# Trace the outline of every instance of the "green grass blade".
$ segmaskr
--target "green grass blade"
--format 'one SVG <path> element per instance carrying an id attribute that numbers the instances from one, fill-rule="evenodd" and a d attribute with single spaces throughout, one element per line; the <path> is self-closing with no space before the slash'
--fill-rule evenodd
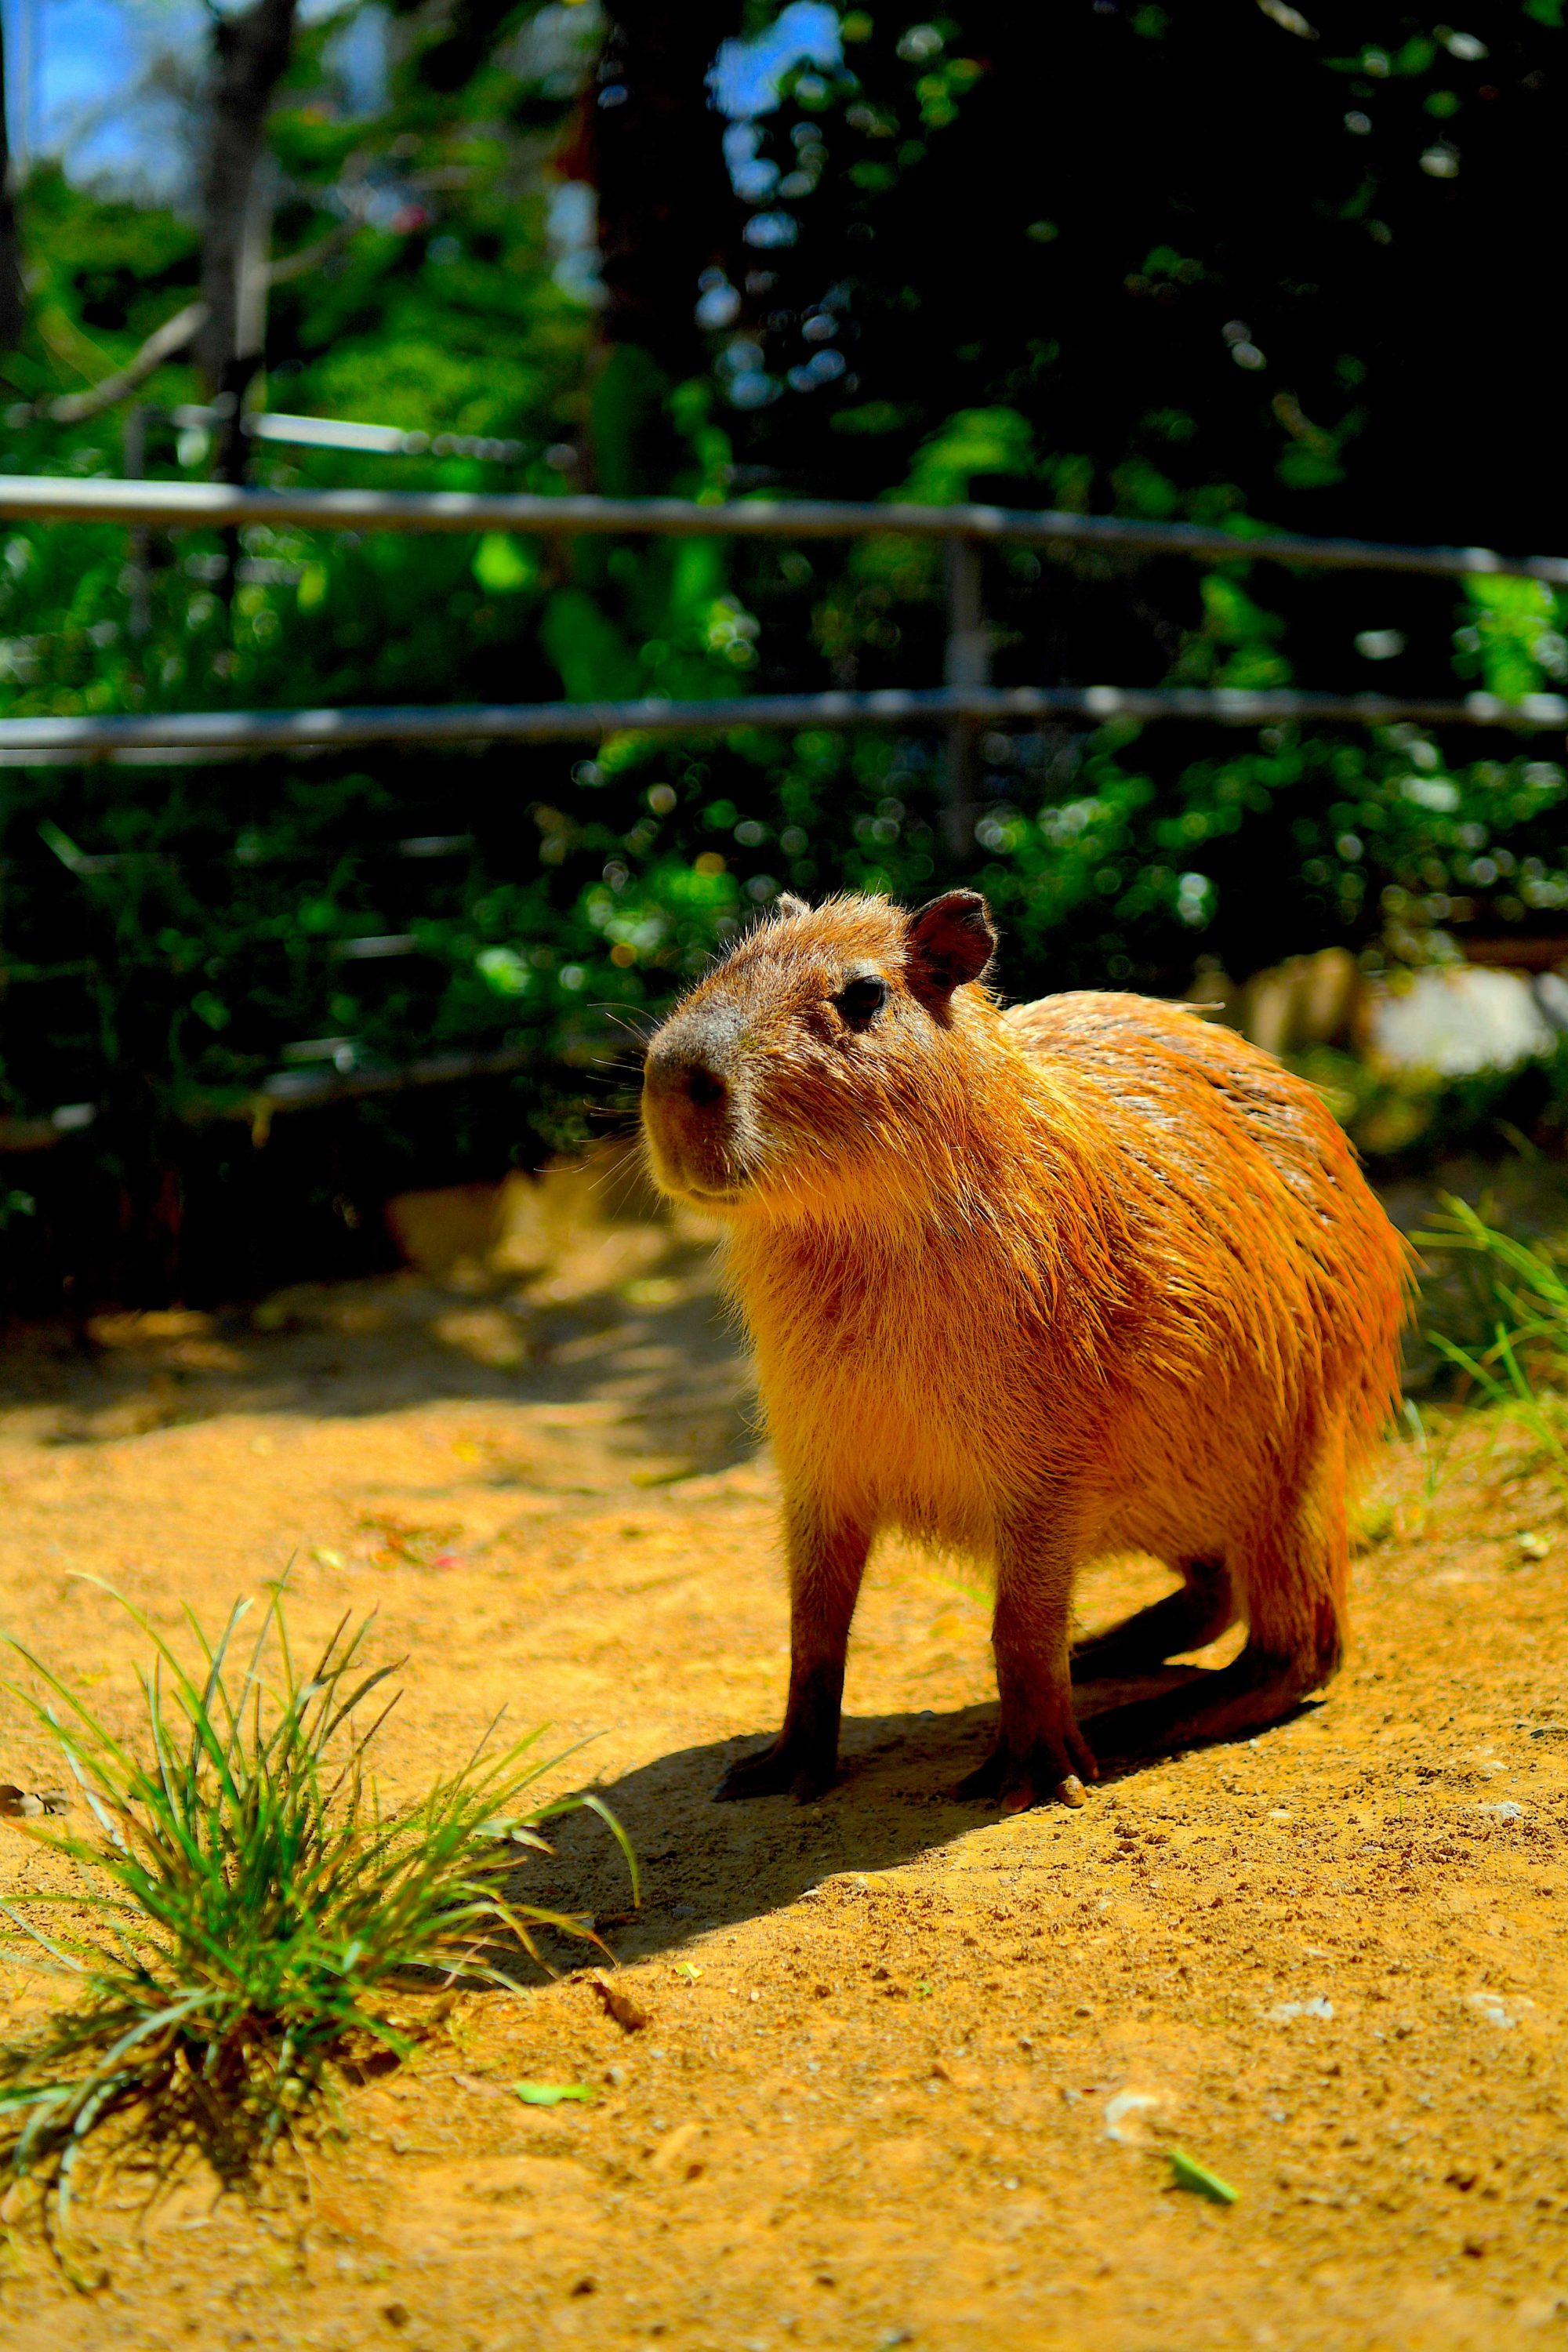
<path id="1" fill-rule="evenodd" d="M 596 1793 L 591 1790 L 583 1792 L 575 1801 L 583 1809 L 592 1811 L 603 1821 L 613 1835 L 627 1865 L 635 1908 L 641 1906 L 640 1873 L 635 1852 L 622 1824 L 611 1810 Z"/>
<path id="2" fill-rule="evenodd" d="M 1167 2152 L 1175 2185 L 1221 2205 L 1229 2206 L 1238 2201 L 1240 2192 L 1220 2176 L 1179 2148 L 1171 2148 Z"/>

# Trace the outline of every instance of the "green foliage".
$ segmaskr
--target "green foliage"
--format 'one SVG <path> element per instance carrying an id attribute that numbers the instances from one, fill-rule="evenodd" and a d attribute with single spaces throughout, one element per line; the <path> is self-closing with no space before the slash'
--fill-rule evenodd
<path id="1" fill-rule="evenodd" d="M 276 1591 L 247 1653 L 237 1643 L 247 1603 L 238 1603 L 215 1643 L 189 1618 L 198 1654 L 187 1664 L 142 1612 L 125 1605 L 154 1655 L 141 1679 L 146 1716 L 139 1748 L 120 1737 L 20 1642 L 9 1643 L 35 1679 L 5 1686 L 57 1742 L 94 1827 L 86 1832 L 28 1830 L 69 1877 L 52 1892 L 30 1885 L 0 1906 L 26 1956 L 68 1979 L 74 2000 L 30 2041 L 0 2053 L 0 2171 L 39 2189 L 49 2225 L 67 2225 L 74 2176 L 99 2145 L 163 2178 L 195 2148 L 231 2184 L 308 2123 L 342 2067 L 412 2047 L 384 2006 L 396 1977 L 425 1971 L 429 1983 L 477 1980 L 510 1989 L 540 1927 L 593 1940 L 590 1924 L 513 1898 L 508 1882 L 552 1818 L 584 1805 L 603 1815 L 637 1874 L 623 1832 L 593 1793 L 541 1801 L 535 1784 L 561 1760 L 534 1755 L 539 1734 L 493 1753 L 487 1743 L 415 1804 L 383 1812 L 367 1770 L 371 1747 L 386 1716 L 386 1667 L 365 1668 L 366 1627 L 337 1630 L 311 1665 L 297 1669 Z"/>
<path id="2" fill-rule="evenodd" d="M 1500 577 L 1473 580 L 1466 584 L 1473 617 L 1455 633 L 1456 666 L 1461 677 L 1475 677 L 1488 692 L 1516 703 L 1530 694 L 1560 687 L 1568 677 L 1568 636 L 1563 633 L 1568 604 L 1541 581 Z"/>
<path id="3" fill-rule="evenodd" d="M 1558 1251 L 1544 1244 L 1528 1242 L 1504 1231 L 1468 1202 L 1447 1194 L 1431 1230 L 1415 1236 L 1419 1248 L 1461 1255 L 1476 1269 L 1489 1328 L 1487 1341 L 1466 1347 L 1440 1328 L 1429 1332 L 1433 1344 L 1488 1402 L 1521 1416 L 1561 1483 L 1568 1489 L 1568 1442 L 1563 1433 L 1560 1395 L 1568 1371 L 1568 1284 Z"/>
<path id="4" fill-rule="evenodd" d="M 1463 247 L 1515 268 L 1531 133 L 1479 145 L 1479 110 L 1524 123 L 1554 37 L 1545 0 L 1497 29 L 1493 65 L 1415 31 L 1390 49 L 1294 40 L 1265 13 L 968 10 L 917 26 L 858 11 L 842 19 L 843 67 L 790 74 L 756 141 L 797 242 L 722 256 L 735 313 L 684 382 L 624 339 L 600 348 L 587 285 L 550 247 L 542 159 L 593 71 L 595 12 L 540 10 L 402 8 L 391 106 L 359 121 L 333 97 L 322 27 L 308 28 L 271 128 L 283 185 L 278 251 L 322 257 L 272 293 L 268 405 L 522 443 L 519 466 L 258 448 L 264 482 L 722 495 L 758 490 L 1010 501 L 1226 524 L 1237 560 L 1205 569 L 1079 551 L 1011 551 L 986 561 L 998 678 L 1247 687 L 1366 683 L 1451 693 L 1451 672 L 1508 699 L 1558 684 L 1568 663 L 1563 600 L 1535 582 L 1371 586 L 1248 563 L 1246 537 L 1271 523 L 1508 540 L 1551 500 L 1520 497 L 1498 435 L 1463 480 L 1423 339 L 1389 324 Z M 176 1127 L 247 1111 L 313 1068 L 356 1076 L 437 1050 L 517 1058 L 508 1147 L 524 1159 L 563 1134 L 562 1102 L 616 1101 L 621 1044 L 778 891 L 979 883 L 1004 923 L 1006 982 L 1019 995 L 1069 982 L 1184 990 L 1204 961 L 1243 977 L 1283 954 L 1343 941 L 1371 971 L 1453 955 L 1468 936 L 1554 927 L 1568 906 L 1568 803 L 1559 760 L 1413 730 L 1226 732 L 1118 727 L 983 736 L 973 846 L 947 850 L 943 747 L 931 736 L 734 733 L 721 740 L 216 766 L 0 772 L 2 1118 L 34 1121 L 73 1101 L 100 1108 L 83 1140 L 124 1198 L 144 1197 Z M 216 537 L 155 539 L 142 629 L 122 532 L 16 528 L 0 562 L 0 710 L 47 713 L 670 696 L 935 682 L 946 625 L 940 551 L 890 537 L 847 547 L 247 532 L 231 604 Z M 95 382 L 195 291 L 190 225 L 76 189 L 51 170 L 24 193 L 36 331 L 5 365 L 19 402 Z M 76 427 L 16 423 L 5 461 L 16 471 L 119 472 L 118 416 Z M 1398 620 L 1413 651 L 1389 672 L 1344 674 L 1359 629 Z M 154 427 L 150 472 L 199 473 L 210 451 Z M 1452 399 L 1514 398 L 1521 371 L 1467 370 Z M 1441 125 L 1466 157 L 1451 184 L 1419 163 Z M 1365 1129 L 1386 1113 L 1335 1072 L 1323 1080 Z M 148 386 L 162 408 L 198 390 L 184 362 Z M 1037 131 L 1045 89 L 1075 93 L 1046 149 Z M 381 1110 L 391 1165 L 414 1113 Z M 1519 428 L 1538 468 L 1556 444 Z"/>
<path id="5" fill-rule="evenodd" d="M 1026 473 L 1035 469 L 1034 433 L 1027 420 L 1012 408 L 967 409 L 953 415 L 917 451 L 908 477 L 898 494 L 919 503 L 948 504 L 967 499 L 974 475 L 988 472 Z"/>
<path id="6" fill-rule="evenodd" d="M 123 360 L 192 295 L 198 245 L 194 226 L 171 212 L 104 200 L 68 183 L 55 164 L 34 168 L 20 211 L 26 240 L 31 339 L 22 350 L 0 354 L 0 377 L 28 400 L 98 380 Z M 186 371 L 171 371 L 165 381 L 194 392 L 194 381 Z M 116 432 L 112 420 L 99 430 Z"/>

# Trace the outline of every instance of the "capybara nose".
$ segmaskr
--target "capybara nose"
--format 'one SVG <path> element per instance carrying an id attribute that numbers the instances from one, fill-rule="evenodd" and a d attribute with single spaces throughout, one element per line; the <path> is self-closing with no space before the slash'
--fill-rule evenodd
<path id="1" fill-rule="evenodd" d="M 656 1098 L 665 1102 L 684 1102 L 700 1111 L 722 1109 L 728 1099 L 728 1088 L 724 1076 L 697 1048 L 667 1046 L 650 1053 L 645 1066 L 644 1086 Z"/>

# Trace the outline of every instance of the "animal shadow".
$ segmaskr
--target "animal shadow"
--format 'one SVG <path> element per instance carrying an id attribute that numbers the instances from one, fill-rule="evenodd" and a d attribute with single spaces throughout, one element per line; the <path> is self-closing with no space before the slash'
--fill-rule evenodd
<path id="1" fill-rule="evenodd" d="M 595 1916 L 617 1958 L 633 1961 L 678 1948 L 691 1937 L 787 1907 L 817 1881 L 841 1873 L 883 1871 L 947 1847 L 999 1815 L 994 1806 L 957 1800 L 954 1787 L 989 1749 L 997 1716 L 993 1703 L 940 1716 L 929 1711 L 845 1718 L 840 1781 L 824 1799 L 803 1806 L 785 1795 L 718 1805 L 712 1793 L 727 1767 L 762 1743 L 753 1735 L 677 1749 L 595 1789 L 624 1828 L 637 1856 L 643 1882 L 642 1908 L 632 1916 L 625 1862 L 601 1823 L 588 1813 L 565 1817 L 552 1827 L 552 1858 L 525 1871 L 516 1887 L 519 1897 Z M 1137 1682 L 1096 1685 L 1081 1695 L 1088 1713 L 1184 1679 L 1188 1669 Z M 549 1954 L 556 1966 L 592 1965 L 581 1948 L 562 1945 Z M 1108 1781 L 1134 1767 L 1106 1769 Z"/>

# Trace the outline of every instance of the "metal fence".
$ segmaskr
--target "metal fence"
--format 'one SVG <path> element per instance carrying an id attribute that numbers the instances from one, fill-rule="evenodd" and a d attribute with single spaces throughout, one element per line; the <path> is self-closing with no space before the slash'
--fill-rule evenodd
<path id="1" fill-rule="evenodd" d="M 1252 727 L 1301 720 L 1376 726 L 1405 721 L 1542 732 L 1568 728 L 1568 697 L 1542 692 L 1511 703 L 1481 692 L 1453 699 L 1309 691 L 992 685 L 982 560 L 986 546 L 1081 548 L 1114 556 L 1178 556 L 1205 562 L 1269 562 L 1300 571 L 1374 572 L 1439 578 L 1515 577 L 1568 587 L 1568 557 L 1504 555 L 1487 549 L 1410 546 L 994 507 L 748 499 L 724 503 L 481 492 L 269 489 L 203 483 L 0 476 L 0 517 L 46 522 L 119 525 L 133 535 L 286 525 L 319 530 L 513 534 L 560 540 L 593 536 L 817 541 L 897 535 L 942 542 L 948 557 L 944 683 L 938 687 L 571 703 L 163 713 L 138 717 L 0 719 L 0 766 L 32 767 L 112 760 L 153 764 L 219 761 L 284 751 L 373 744 L 589 741 L 613 733 L 716 734 L 744 727 L 844 730 L 884 725 L 945 733 L 947 824 L 955 850 L 968 840 L 973 737 L 984 726 L 1056 719 L 1095 726 L 1118 718 Z M 358 1096 L 515 1071 L 528 1057 L 507 1051 L 435 1055 L 400 1067 L 276 1074 L 243 1105 L 226 1108 L 260 1130 L 275 1114 Z M 383 455 L 426 455 L 426 436 L 282 417 L 256 421 L 257 436 Z M 97 1105 L 78 1103 L 37 1119 L 0 1119 L 0 1153 L 45 1150 L 95 1119 Z M 428 452 L 514 460 L 516 444 L 458 444 L 429 438 Z M 214 421 L 214 411 L 189 409 L 168 419 L 191 427 Z M 389 952 L 412 941 L 357 942 Z"/>
<path id="2" fill-rule="evenodd" d="M 133 719 L 0 719 L 0 764 L 37 764 L 150 754 L 240 756 L 310 747 L 383 743 L 587 740 L 619 731 L 725 732 L 738 726 L 849 729 L 874 724 L 945 728 L 952 749 L 949 802 L 962 806 L 964 742 L 976 725 L 1046 718 L 1196 721 L 1248 727 L 1300 720 L 1378 725 L 1406 721 L 1545 732 L 1568 727 L 1568 697 L 1543 692 L 1510 703 L 1488 693 L 1448 698 L 1285 691 L 992 686 L 980 557 L 986 545 L 1086 547 L 1117 554 L 1175 554 L 1196 561 L 1272 562 L 1288 567 L 1456 578 L 1510 576 L 1568 586 L 1568 557 L 1505 555 L 1482 548 L 1418 547 L 975 505 L 939 506 L 752 499 L 725 503 L 510 493 L 263 489 L 222 485 L 0 476 L 0 517 L 178 530 L 290 525 L 325 530 L 512 534 L 561 539 L 595 535 L 805 540 L 898 535 L 942 541 L 948 553 L 948 623 L 942 687 L 667 700 L 158 714 Z"/>

